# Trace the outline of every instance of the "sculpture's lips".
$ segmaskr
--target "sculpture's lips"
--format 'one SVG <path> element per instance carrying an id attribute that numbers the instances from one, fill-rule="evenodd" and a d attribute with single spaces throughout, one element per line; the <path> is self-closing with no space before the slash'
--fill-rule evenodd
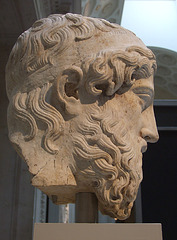
<path id="1" fill-rule="evenodd" d="M 147 143 L 143 138 L 143 143 L 141 149 L 142 154 L 143 153 L 146 152 L 147 148 Z"/>

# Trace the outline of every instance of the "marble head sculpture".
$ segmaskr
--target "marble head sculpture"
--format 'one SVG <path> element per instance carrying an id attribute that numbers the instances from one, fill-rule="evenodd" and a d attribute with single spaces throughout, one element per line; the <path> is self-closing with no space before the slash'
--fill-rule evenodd
<path id="1" fill-rule="evenodd" d="M 129 216 L 136 197 L 139 185 L 142 179 L 142 153 L 147 149 L 147 142 L 154 142 L 158 140 L 158 135 L 152 106 L 154 93 L 153 82 L 153 75 L 156 68 L 155 56 L 136 35 L 116 24 L 111 24 L 105 20 L 86 17 L 74 14 L 53 15 L 35 22 L 31 28 L 23 33 L 18 39 L 10 55 L 6 69 L 7 92 L 9 100 L 8 117 L 9 137 L 18 153 L 26 162 L 33 176 L 32 184 L 40 189 L 50 197 L 54 203 L 59 204 L 74 202 L 76 192 L 94 192 L 98 199 L 101 212 L 120 219 L 125 219 Z"/>

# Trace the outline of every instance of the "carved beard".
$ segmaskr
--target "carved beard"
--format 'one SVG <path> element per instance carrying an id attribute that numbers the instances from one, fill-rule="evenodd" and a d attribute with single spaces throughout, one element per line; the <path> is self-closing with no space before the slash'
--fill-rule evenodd
<path id="1" fill-rule="evenodd" d="M 99 203 L 99 208 L 103 214 L 123 220 L 130 216 L 132 206 L 137 194 L 138 189 L 142 178 L 142 156 L 139 145 L 135 146 L 135 137 L 132 139 L 125 126 L 124 121 L 116 120 L 120 118 L 118 113 L 105 104 L 102 108 L 93 105 L 87 112 L 83 122 L 78 123 L 76 134 L 73 135 L 74 150 L 73 154 L 75 161 L 75 174 L 77 182 L 84 182 L 86 186 L 90 186 L 92 190 L 97 196 Z"/>

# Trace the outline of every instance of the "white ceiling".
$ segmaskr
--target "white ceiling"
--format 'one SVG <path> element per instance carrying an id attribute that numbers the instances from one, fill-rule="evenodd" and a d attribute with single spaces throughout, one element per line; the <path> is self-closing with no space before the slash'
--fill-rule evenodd
<path id="1" fill-rule="evenodd" d="M 137 36 L 141 38 L 146 45 L 151 46 L 156 46 L 169 49 L 177 52 L 177 1 L 173 0 L 155 0 L 157 1 L 150 0 L 146 1 L 142 0 L 125 0 L 123 13 L 121 25 L 126 28 L 134 32 Z"/>

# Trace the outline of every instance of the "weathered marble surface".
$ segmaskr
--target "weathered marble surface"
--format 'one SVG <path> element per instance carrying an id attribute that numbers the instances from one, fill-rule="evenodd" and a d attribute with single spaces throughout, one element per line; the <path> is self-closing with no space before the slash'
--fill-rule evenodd
<path id="1" fill-rule="evenodd" d="M 98 198 L 100 210 L 104 213 L 123 220 L 129 216 L 142 178 L 142 153 L 147 149 L 147 142 L 155 142 L 159 140 L 152 106 L 154 93 L 153 75 L 156 68 L 155 56 L 133 33 L 115 24 L 110 23 L 104 20 L 90 18 L 72 14 L 65 15 L 52 15 L 47 18 L 39 20 L 28 30 L 19 37 L 12 51 L 7 64 L 6 73 L 7 93 L 10 101 L 8 111 L 9 138 L 17 151 L 27 164 L 33 176 L 32 184 L 45 192 L 56 204 L 75 202 L 75 192 L 95 192 Z"/>

